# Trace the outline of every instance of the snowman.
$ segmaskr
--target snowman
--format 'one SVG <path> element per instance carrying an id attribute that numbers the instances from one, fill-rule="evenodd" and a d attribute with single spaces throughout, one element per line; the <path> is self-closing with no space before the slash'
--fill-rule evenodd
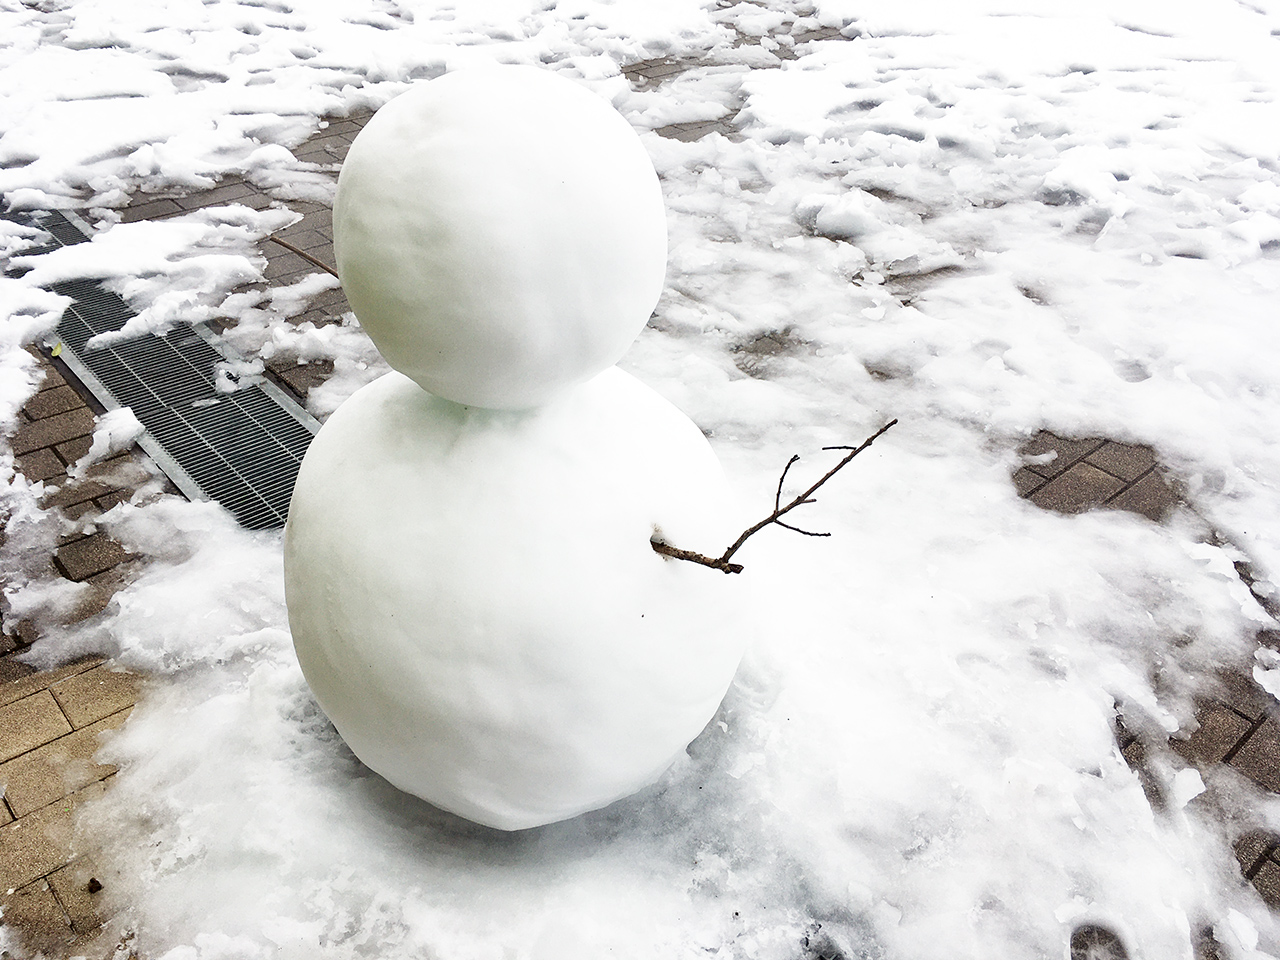
<path id="1" fill-rule="evenodd" d="M 396 786 L 465 818 L 507 831 L 537 826 L 607 805 L 656 780 L 712 718 L 734 674 L 747 638 L 743 583 L 657 554 L 649 543 L 655 532 L 675 543 L 717 545 L 733 539 L 727 487 L 716 458 L 696 425 L 657 394 L 614 366 L 646 323 L 664 286 L 666 219 L 657 176 L 636 134 L 608 103 L 571 81 L 532 67 L 462 69 L 414 88 L 382 107 L 355 141 L 340 174 L 333 218 L 338 269 L 350 306 L 394 371 L 358 391 L 335 412 L 313 441 L 297 479 L 284 541 L 287 609 L 299 663 L 319 703 L 358 758 Z"/>

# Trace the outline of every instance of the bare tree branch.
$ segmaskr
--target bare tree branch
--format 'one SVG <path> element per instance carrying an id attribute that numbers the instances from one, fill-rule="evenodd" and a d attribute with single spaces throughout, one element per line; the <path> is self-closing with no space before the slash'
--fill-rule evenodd
<path id="1" fill-rule="evenodd" d="M 335 277 L 339 277 L 337 271 L 317 258 L 294 245 L 275 236 L 270 236 L 266 238 L 326 271 Z"/>
<path id="2" fill-rule="evenodd" d="M 720 557 L 714 558 L 672 546 L 659 539 L 660 534 L 655 532 L 655 538 L 650 540 L 652 549 L 659 554 L 696 563 L 729 573 L 739 573 L 743 568 L 741 564 L 731 562 L 731 558 L 751 536 L 770 524 L 776 524 L 786 529 L 809 536 L 826 537 L 832 534 L 811 532 L 782 522 L 780 518 L 799 506 L 816 502 L 811 496 L 832 477 L 898 422 L 896 418 L 887 423 L 858 446 L 825 447 L 824 450 L 846 450 L 851 451 L 816 482 L 784 506 L 781 505 L 783 483 L 792 465 L 800 459 L 798 455 L 793 455 L 782 471 L 775 496 L 775 509 L 769 516 L 745 530 Z"/>
<path id="3" fill-rule="evenodd" d="M 784 522 L 780 520 L 774 520 L 776 524 L 784 528 L 807 536 L 818 537 L 829 537 L 833 535 L 828 532 L 815 532 L 807 531 Z"/>
<path id="4" fill-rule="evenodd" d="M 775 498 L 775 511 L 781 510 L 781 497 L 783 488 L 783 484 L 791 466 L 800 460 L 799 454 L 792 456 L 784 468 L 778 482 Z"/>
<path id="5" fill-rule="evenodd" d="M 665 556 L 697 563 L 720 570 L 726 573 L 739 573 L 743 568 L 741 564 L 732 563 L 720 558 L 711 558 L 704 555 L 674 547 L 657 540 L 650 540 L 651 546 L 654 551 Z"/>

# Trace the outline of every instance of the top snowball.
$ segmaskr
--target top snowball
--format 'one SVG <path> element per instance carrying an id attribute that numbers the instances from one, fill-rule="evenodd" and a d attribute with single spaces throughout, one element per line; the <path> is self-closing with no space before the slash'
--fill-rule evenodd
<path id="1" fill-rule="evenodd" d="M 333 214 L 337 266 L 349 303 L 387 362 L 431 393 L 465 405 L 517 409 L 539 405 L 564 387 L 585 381 L 617 362 L 644 326 L 662 290 L 666 257 L 665 213 L 656 173 L 636 134 L 609 103 L 574 82 L 534 67 L 468 68 L 419 85 L 384 106 L 357 137 L 342 168 Z"/>

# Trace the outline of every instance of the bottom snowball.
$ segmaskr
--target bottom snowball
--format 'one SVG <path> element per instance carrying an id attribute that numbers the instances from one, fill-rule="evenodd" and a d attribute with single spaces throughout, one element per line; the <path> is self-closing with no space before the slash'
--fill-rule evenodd
<path id="1" fill-rule="evenodd" d="M 515 413 L 462 406 L 434 397 L 400 374 L 391 373 L 354 394 L 331 418 L 313 441 L 298 476 L 285 533 L 286 593 L 290 624 L 301 667 L 320 704 L 356 755 L 398 787 L 474 821 L 508 830 L 548 823 L 606 805 L 655 780 L 713 716 L 732 678 L 747 640 L 742 579 L 657 555 L 648 542 L 656 528 L 672 543 L 715 554 L 734 538 L 728 491 L 716 457 L 694 424 L 654 392 L 614 367 L 542 408 Z"/>

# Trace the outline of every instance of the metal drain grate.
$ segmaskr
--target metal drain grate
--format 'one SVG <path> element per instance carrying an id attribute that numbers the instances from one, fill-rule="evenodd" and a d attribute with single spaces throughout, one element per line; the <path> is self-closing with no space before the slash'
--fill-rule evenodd
<path id="1" fill-rule="evenodd" d="M 202 325 L 180 328 L 162 336 L 147 335 L 102 348 L 87 348 L 86 343 L 96 334 L 120 329 L 136 313 L 119 297 L 94 280 L 75 280 L 54 284 L 51 289 L 74 300 L 57 327 L 63 346 L 61 357 L 107 410 L 128 405 L 147 431 L 139 443 L 184 494 L 193 499 L 213 499 L 224 505 L 241 524 L 254 530 L 282 525 L 287 517 L 289 501 L 303 455 L 320 424 L 273 384 L 261 381 L 232 393 L 219 393 L 215 387 L 216 364 L 225 357 L 215 335 Z M 89 233 L 74 215 L 56 211 L 36 214 L 5 214 L 6 218 L 40 227 L 52 236 L 53 242 L 28 254 L 86 241 Z"/>

